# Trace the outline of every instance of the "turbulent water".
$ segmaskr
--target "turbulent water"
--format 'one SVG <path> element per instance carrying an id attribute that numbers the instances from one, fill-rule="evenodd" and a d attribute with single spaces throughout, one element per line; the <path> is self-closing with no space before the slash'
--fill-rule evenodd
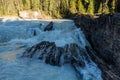
<path id="1" fill-rule="evenodd" d="M 83 50 L 86 45 L 90 46 L 81 30 L 76 28 L 73 21 L 71 20 L 54 20 L 54 26 L 52 31 L 45 31 L 44 33 L 44 29 L 46 26 L 50 21 L 30 20 L 15 20 L 5 19 L 1 19 L 0 22 L 0 80 L 102 80 L 101 76 L 101 72 L 95 63 L 93 62 L 89 64 L 87 64 L 87 66 L 83 68 L 80 68 L 80 72 L 81 74 L 82 72 L 83 78 L 79 78 L 76 76 L 76 72 L 73 69 L 69 64 L 66 64 L 60 67 L 54 66 L 48 65 L 50 64 L 45 64 L 43 61 L 35 59 L 23 58 L 20 57 L 25 50 L 30 47 L 42 41 L 46 41 L 55 42 L 56 45 L 60 47 L 62 47 L 66 44 L 75 43 L 79 45 Z"/>

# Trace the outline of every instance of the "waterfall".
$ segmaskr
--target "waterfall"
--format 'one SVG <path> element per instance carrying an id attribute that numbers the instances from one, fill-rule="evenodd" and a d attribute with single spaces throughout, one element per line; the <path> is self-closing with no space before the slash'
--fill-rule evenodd
<path id="1" fill-rule="evenodd" d="M 86 39 L 85 36 L 81 30 L 77 28 L 72 20 L 53 20 L 53 29 L 49 31 L 44 31 L 45 27 L 49 24 L 50 21 L 44 21 L 36 20 L 32 21 L 24 20 L 16 20 L 12 21 L 8 20 L 3 22 L 1 20 L 0 31 L 0 63 L 1 61 L 0 65 L 4 66 L 3 67 L 0 67 L 0 70 L 3 68 L 3 72 L 7 70 L 9 71 L 11 70 L 7 68 L 6 69 L 4 64 L 5 64 L 3 60 L 7 57 L 10 61 L 12 60 L 14 64 L 10 63 L 8 63 L 7 67 L 14 66 L 12 65 L 17 66 L 17 67 L 14 67 L 13 71 L 15 71 L 17 73 L 15 70 L 15 69 L 20 68 L 20 70 L 22 70 L 20 65 L 19 66 L 17 65 L 22 63 L 21 62 L 22 60 L 23 69 L 27 69 L 24 67 L 30 67 L 34 69 L 36 66 L 36 70 L 37 68 L 39 72 L 42 71 L 38 69 L 41 65 L 38 64 L 45 63 L 44 66 L 48 66 L 48 64 L 51 69 L 53 68 L 51 68 L 53 65 L 54 69 L 60 69 L 59 74 L 60 77 L 55 79 L 60 80 L 76 80 L 77 77 L 77 80 L 102 80 L 101 76 L 101 72 L 99 68 L 97 66 L 91 59 L 86 49 L 86 46 L 90 48 L 91 48 L 90 44 L 89 43 Z M 37 74 L 33 76 L 40 78 L 35 80 L 45 80 L 41 73 L 41 77 L 36 71 L 36 73 L 32 70 L 29 74 L 26 79 L 29 79 L 28 76 L 32 75 L 32 73 Z M 23 64 L 24 61 L 30 62 L 32 63 L 31 66 L 26 66 L 26 64 Z M 68 72 L 67 74 L 63 73 L 68 76 L 65 77 L 63 77 L 60 75 L 62 75 L 62 71 L 64 72 L 64 71 Z M 6 77 L 9 75 L 4 75 L 0 72 L 0 73 L 2 76 L 0 79 L 3 79 L 4 76 Z M 26 70 L 21 74 L 25 74 L 27 72 Z M 22 77 L 23 75 L 18 74 L 18 76 L 19 78 L 20 76 Z M 30 80 L 33 80 L 36 78 L 31 77 L 32 78 L 34 78 Z M 49 80 L 53 80 L 52 77 L 51 79 L 47 79 Z M 11 79 L 16 79 L 12 77 L 11 77 Z M 16 75 L 17 76 L 16 74 L 10 73 L 14 75 Z M 32 65 L 32 64 L 34 64 L 34 68 Z M 65 67 L 66 65 L 68 68 L 68 69 Z M 38 63 L 35 61 L 38 60 Z M 20 80 L 24 80 L 22 79 L 17 79 Z M 56 71 L 58 70 L 54 70 L 52 71 Z M 9 62 L 8 60 L 5 61 Z M 66 77 L 69 76 L 70 78 Z M 56 74 L 52 75 L 55 76 L 55 75 Z M 39 75 L 39 76 L 35 76 L 37 75 Z M 71 77 L 70 77 L 71 75 L 73 76 Z M 6 80 L 8 79 L 6 78 L 5 78 Z M 43 68 L 44 68 L 44 67 L 40 67 Z M 47 67 L 45 67 L 46 68 L 47 70 Z M 14 55 L 14 59 L 13 57 Z"/>

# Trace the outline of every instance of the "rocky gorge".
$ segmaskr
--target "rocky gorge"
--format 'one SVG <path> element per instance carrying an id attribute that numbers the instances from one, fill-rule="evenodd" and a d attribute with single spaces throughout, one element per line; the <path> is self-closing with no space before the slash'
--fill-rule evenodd
<path id="1" fill-rule="evenodd" d="M 89 15 L 76 15 L 74 18 L 74 23 L 73 20 L 53 21 L 38 21 L 40 20 L 32 21 L 22 21 L 16 20 L 18 21 L 1 20 L 1 27 L 0 40 L 1 42 L 5 41 L 5 45 L 1 43 L 0 49 L 1 53 L 1 58 L 5 58 L 2 56 L 7 54 L 3 51 L 3 47 L 7 45 L 8 49 L 12 47 L 8 47 L 10 46 L 14 46 L 13 43 L 17 46 L 21 45 L 23 46 L 17 49 L 19 49 L 23 48 L 22 56 L 20 58 L 24 59 L 25 58 L 30 58 L 26 60 L 32 59 L 31 60 L 27 62 L 31 62 L 35 59 L 42 61 L 47 64 L 50 65 L 60 68 L 67 64 L 69 64 L 72 69 L 67 71 L 68 72 L 72 70 L 74 71 L 74 75 L 79 79 L 76 80 L 120 80 L 120 49 L 119 51 L 120 45 L 120 14 L 104 14 L 100 15 L 93 16 Z M 16 78 L 10 76 L 8 76 L 14 79 Z M 16 29 L 13 32 L 12 28 Z M 0 73 L 4 76 L 7 76 L 2 73 Z M 13 53 L 11 52 L 9 53 L 13 55 Z M 17 53 L 15 53 L 14 55 L 15 57 Z M 12 69 L 16 71 L 16 68 Z M 30 75 L 33 77 L 32 74 L 27 74 Z M 4 79 L 1 76 L 0 79 Z M 102 73 L 102 79 L 101 76 L 101 71 Z M 31 69 L 35 67 L 30 67 Z M 37 72 L 31 71 L 32 72 L 36 73 Z M 13 27 L 8 27 L 8 26 L 12 26 Z M 34 63 L 30 64 L 32 65 L 33 64 L 34 66 Z M 0 64 L 4 66 L 6 65 Z M 3 68 L 3 70 L 5 69 L 7 68 Z M 13 73 L 11 70 L 11 74 Z M 25 74 L 24 72 L 21 74 Z M 44 76 L 42 80 L 45 78 Z M 39 76 L 36 77 L 40 78 Z M 17 63 L 16 60 L 15 63 Z M 2 60 L 1 61 L 3 64 Z M 24 68 L 19 68 L 22 69 Z"/>
<path id="2" fill-rule="evenodd" d="M 103 15 L 98 15 L 94 17 L 95 16 L 85 15 L 79 15 L 74 18 L 75 23 L 77 26 L 77 27 L 82 29 L 87 38 L 87 39 L 90 43 L 91 44 L 94 51 L 94 54 L 91 54 L 93 53 L 89 51 L 89 54 L 96 63 L 98 64 L 102 71 L 102 76 L 104 79 L 105 80 L 120 80 L 120 14 L 101 14 Z"/>

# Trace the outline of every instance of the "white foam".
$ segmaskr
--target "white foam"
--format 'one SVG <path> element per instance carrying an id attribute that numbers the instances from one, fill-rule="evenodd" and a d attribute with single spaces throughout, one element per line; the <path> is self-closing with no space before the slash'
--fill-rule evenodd
<path id="1" fill-rule="evenodd" d="M 4 17 L 2 20 L 2 22 L 13 21 L 15 21 L 19 19 L 16 17 Z"/>
<path id="2" fill-rule="evenodd" d="M 13 39 L 8 42 L 10 44 L 36 44 L 38 41 L 34 38 L 30 38 L 28 39 Z"/>

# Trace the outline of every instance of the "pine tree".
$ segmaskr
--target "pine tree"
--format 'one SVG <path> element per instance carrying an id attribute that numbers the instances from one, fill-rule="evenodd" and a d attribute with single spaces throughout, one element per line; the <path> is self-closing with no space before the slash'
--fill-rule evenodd
<path id="1" fill-rule="evenodd" d="M 23 4 L 23 9 L 25 10 L 29 10 L 31 8 L 30 4 L 30 0 L 22 0 Z"/>
<path id="2" fill-rule="evenodd" d="M 88 14 L 94 14 L 94 0 L 90 0 L 89 3 L 87 11 Z"/>
<path id="3" fill-rule="evenodd" d="M 60 5 L 60 10 L 61 14 L 65 15 L 65 13 L 66 15 L 69 10 L 69 5 L 68 0 L 61 0 Z"/>
<path id="4" fill-rule="evenodd" d="M 48 13 L 49 5 L 49 1 L 51 0 L 44 0 L 42 5 L 44 5 L 42 7 L 44 12 L 45 11 L 47 13 Z"/>
<path id="5" fill-rule="evenodd" d="M 31 9 L 37 11 L 39 11 L 40 3 L 40 1 L 38 0 L 31 0 Z"/>
<path id="6" fill-rule="evenodd" d="M 101 12 L 102 14 L 102 9 L 103 11 L 102 7 L 103 9 L 102 4 L 101 2 L 98 10 L 99 15 Z"/>
<path id="7" fill-rule="evenodd" d="M 102 4 L 103 9 L 102 7 L 103 10 L 101 11 L 105 14 L 109 13 L 108 1 L 110 0 L 104 0 Z"/>
<path id="8" fill-rule="evenodd" d="M 4 13 L 4 9 L 2 0 L 0 0 L 0 15 L 1 17 Z"/>
<path id="9" fill-rule="evenodd" d="M 48 14 L 49 12 L 49 15 L 55 14 L 54 13 L 56 9 L 55 10 L 56 7 L 54 3 L 55 3 L 54 0 L 50 0 L 48 10 L 49 10 Z"/>
<path id="10" fill-rule="evenodd" d="M 84 13 L 93 14 L 95 13 L 93 12 L 97 13 L 97 12 L 101 14 L 103 13 L 107 13 L 106 14 L 110 12 L 111 13 L 120 12 L 120 0 L 0 0 L 0 16 L 7 15 L 14 15 L 18 14 L 19 16 L 19 11 L 26 10 L 30 10 L 43 12 L 43 14 L 46 13 L 47 15 L 56 16 L 54 17 L 63 16 L 61 17 L 69 16 L 69 13 L 76 14 L 74 13 L 86 14 Z"/>
<path id="11" fill-rule="evenodd" d="M 42 3 L 43 5 L 43 0 L 39 0 L 39 10 L 42 11 L 43 11 L 43 6 Z"/>
<path id="12" fill-rule="evenodd" d="M 76 0 L 70 0 L 70 9 L 69 7 L 70 12 L 74 14 L 75 13 L 77 12 L 76 5 Z"/>
<path id="13" fill-rule="evenodd" d="M 116 0 L 112 0 L 111 4 L 111 8 L 110 12 L 113 13 L 115 12 L 116 2 Z"/>
<path id="14" fill-rule="evenodd" d="M 7 14 L 5 15 L 10 15 L 15 14 L 16 16 L 16 11 L 14 5 L 13 0 L 6 1 L 9 3 L 6 4 L 7 6 L 6 10 L 7 8 Z"/>
<path id="15" fill-rule="evenodd" d="M 82 5 L 82 0 L 78 0 L 77 5 L 77 10 L 78 8 L 77 13 L 83 14 L 87 13 L 84 11 L 86 11 L 83 4 Z"/>

